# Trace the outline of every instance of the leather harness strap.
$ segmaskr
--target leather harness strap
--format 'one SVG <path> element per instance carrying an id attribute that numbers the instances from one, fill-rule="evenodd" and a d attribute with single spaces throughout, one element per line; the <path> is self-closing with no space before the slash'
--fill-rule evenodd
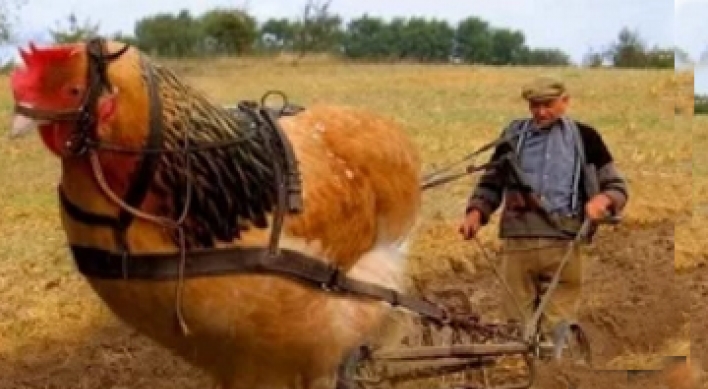
<path id="1" fill-rule="evenodd" d="M 69 200 L 61 186 L 58 186 L 57 190 L 59 195 L 60 204 L 70 217 L 77 221 L 88 225 L 114 228 L 114 229 L 119 227 L 119 220 L 112 216 L 99 214 L 87 211 L 84 210 Z"/>
<path id="2" fill-rule="evenodd" d="M 135 174 L 132 184 L 128 188 L 124 200 L 128 205 L 135 208 L 139 208 L 145 198 L 159 162 L 160 155 L 151 153 L 141 155 L 139 164 L 134 174 Z M 146 82 L 148 86 L 148 98 L 150 102 L 149 121 L 149 131 L 146 142 L 145 148 L 156 148 L 162 145 L 163 140 L 162 121 L 162 103 L 159 94 L 159 80 L 155 76 L 152 67 L 148 66 L 144 66 L 146 73 Z M 134 215 L 122 206 L 118 218 L 118 226 L 115 230 L 117 243 L 120 249 L 126 253 L 129 252 L 128 241 L 126 235 L 126 230 L 134 219 Z M 145 61 L 141 54 L 141 62 Z"/>
<path id="3" fill-rule="evenodd" d="M 291 144 L 280 127 L 278 123 L 277 119 L 269 109 L 261 109 L 260 111 L 266 125 L 271 128 L 276 135 L 285 161 L 284 183 L 287 191 L 287 197 L 288 211 L 292 213 L 298 213 L 302 211 L 303 207 L 302 197 L 301 193 L 302 189 L 299 171 L 297 168 L 297 161 Z"/>
<path id="4" fill-rule="evenodd" d="M 236 247 L 219 249 L 191 249 L 186 259 L 184 270 L 188 277 L 226 276 L 241 273 L 268 274 L 282 276 L 329 292 L 346 294 L 385 301 L 393 306 L 399 306 L 410 309 L 428 318 L 438 322 L 445 322 L 448 318 L 448 313 L 439 306 L 427 301 L 402 294 L 395 290 L 349 277 L 336 267 L 293 250 L 281 249 L 278 255 L 270 256 L 266 248 L 258 247 Z M 122 255 L 101 249 L 72 245 L 71 249 L 80 273 L 101 279 L 116 280 L 123 279 L 124 275 L 129 279 L 154 280 L 173 280 L 179 278 L 178 255 L 174 253 L 154 254 L 131 254 L 126 264 Z"/>

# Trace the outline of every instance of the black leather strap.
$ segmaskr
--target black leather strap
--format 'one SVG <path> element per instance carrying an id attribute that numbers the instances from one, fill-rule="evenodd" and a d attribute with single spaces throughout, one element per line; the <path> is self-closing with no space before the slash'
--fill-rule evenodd
<path id="1" fill-rule="evenodd" d="M 160 155 L 152 153 L 143 153 L 135 171 L 133 180 L 126 193 L 124 199 L 125 203 L 134 208 L 139 208 L 147 194 L 157 166 L 159 162 Z M 150 105 L 149 122 L 149 133 L 147 137 L 145 148 L 150 149 L 155 149 L 161 146 L 163 140 L 162 115 L 162 103 L 159 94 L 159 80 L 155 77 L 153 68 L 149 66 L 144 66 L 147 76 L 147 82 Z M 117 243 L 125 250 L 129 250 L 125 232 L 134 219 L 134 215 L 121 206 L 120 213 L 118 217 L 118 228 L 116 232 Z M 141 62 L 145 60 L 141 54 Z"/>
<path id="2" fill-rule="evenodd" d="M 285 249 L 279 250 L 279 255 L 271 256 L 267 248 L 245 247 L 219 249 L 192 249 L 186 259 L 184 265 L 184 278 L 214 276 L 222 276 L 240 273 L 257 273 L 278 275 L 331 292 L 348 294 L 385 301 L 391 305 L 405 307 L 431 319 L 442 322 L 448 319 L 447 312 L 440 307 L 430 302 L 400 293 L 392 289 L 351 278 L 332 265 L 315 259 L 295 251 Z M 79 271 L 87 277 L 110 279 L 175 280 L 180 276 L 180 253 L 140 254 L 132 254 L 127 258 L 121 254 L 91 247 L 72 245 L 71 249 Z"/>
<path id="3" fill-rule="evenodd" d="M 301 178 L 298 167 L 298 161 L 296 157 L 291 143 L 287 138 L 284 132 L 278 123 L 277 119 L 270 109 L 262 108 L 261 115 L 264 119 L 266 123 L 274 133 L 279 147 L 281 150 L 283 157 L 285 188 L 287 192 L 287 200 L 288 212 L 293 213 L 298 213 L 302 212 L 303 206 Z"/>
<path id="4" fill-rule="evenodd" d="M 71 218 L 82 223 L 93 226 L 100 226 L 113 228 L 117 228 L 119 224 L 118 218 L 112 216 L 94 213 L 84 210 L 69 200 L 61 186 L 58 187 L 59 198 L 62 206 Z"/>

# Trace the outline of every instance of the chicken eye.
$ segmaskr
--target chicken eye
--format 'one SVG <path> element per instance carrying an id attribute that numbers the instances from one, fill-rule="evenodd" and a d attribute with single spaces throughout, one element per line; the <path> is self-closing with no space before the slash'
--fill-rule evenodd
<path id="1" fill-rule="evenodd" d="M 77 86 L 71 86 L 68 91 L 71 96 L 73 97 L 77 97 L 81 95 L 82 91 L 81 87 Z"/>

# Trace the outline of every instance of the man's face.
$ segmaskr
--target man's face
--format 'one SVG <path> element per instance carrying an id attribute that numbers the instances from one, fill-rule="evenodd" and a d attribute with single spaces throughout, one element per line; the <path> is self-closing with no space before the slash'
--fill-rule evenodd
<path id="1" fill-rule="evenodd" d="M 529 109 L 533 116 L 536 125 L 540 128 L 546 127 L 551 124 L 563 115 L 565 114 L 569 101 L 569 97 L 566 95 L 555 99 L 543 101 L 529 101 Z"/>

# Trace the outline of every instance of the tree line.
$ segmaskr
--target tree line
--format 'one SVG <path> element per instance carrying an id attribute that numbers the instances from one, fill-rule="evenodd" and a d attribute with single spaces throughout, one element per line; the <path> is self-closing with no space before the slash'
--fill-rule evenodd
<path id="1" fill-rule="evenodd" d="M 260 22 L 242 8 L 215 8 L 197 16 L 185 9 L 175 13 L 160 13 L 146 16 L 136 22 L 132 34 L 115 34 L 109 37 L 126 41 L 153 55 L 178 58 L 217 55 L 253 55 L 292 52 L 301 57 L 310 53 L 326 53 L 350 59 L 386 61 L 453 62 L 493 65 L 571 65 L 571 60 L 567 54 L 557 48 L 530 48 L 522 31 L 496 27 L 475 16 L 468 17 L 454 25 L 444 20 L 420 17 L 397 17 L 389 20 L 364 14 L 345 23 L 342 17 L 329 10 L 330 0 L 307 0 L 299 18 L 272 18 Z M 674 64 L 674 49 L 646 48 L 638 33 L 625 29 L 619 33 L 617 42 L 605 51 L 588 54 L 582 64 L 588 66 L 601 66 L 659 68 L 672 68 Z M 80 23 L 74 14 L 67 16 L 67 24 L 48 30 L 54 42 L 61 43 L 85 39 L 98 33 L 100 25 L 89 20 Z"/>
<path id="2" fill-rule="evenodd" d="M 351 59 L 432 62 L 452 61 L 498 65 L 567 65 L 571 62 L 568 55 L 557 49 L 529 48 L 521 31 L 493 27 L 479 18 L 469 17 L 453 27 L 448 21 L 420 17 L 384 19 L 367 15 L 352 19 L 346 25 L 340 16 L 331 13 L 323 6 L 311 6 L 299 19 L 271 18 L 260 23 L 244 10 L 217 8 L 196 17 L 185 9 L 175 14 L 163 13 L 147 16 L 137 21 L 132 35 L 116 35 L 112 37 L 129 42 L 154 55 L 170 57 L 196 57 L 214 55 L 266 54 L 287 51 L 303 56 L 309 53 L 326 53 Z M 79 24 L 74 16 L 70 16 L 68 28 L 50 31 L 55 42 L 67 42 L 97 34 L 98 26 L 89 23 Z"/>
<path id="3" fill-rule="evenodd" d="M 694 114 L 699 115 L 708 115 L 708 95 L 702 94 L 694 94 Z"/>
<path id="4" fill-rule="evenodd" d="M 599 66 L 604 63 L 611 63 L 613 67 L 624 68 L 673 68 L 675 64 L 675 59 L 677 55 L 686 61 L 688 55 L 683 51 L 677 48 L 648 48 L 637 32 L 634 32 L 625 27 L 618 34 L 617 41 L 612 44 L 609 49 L 602 51 L 588 53 L 584 60 L 584 65 L 592 67 Z"/>

